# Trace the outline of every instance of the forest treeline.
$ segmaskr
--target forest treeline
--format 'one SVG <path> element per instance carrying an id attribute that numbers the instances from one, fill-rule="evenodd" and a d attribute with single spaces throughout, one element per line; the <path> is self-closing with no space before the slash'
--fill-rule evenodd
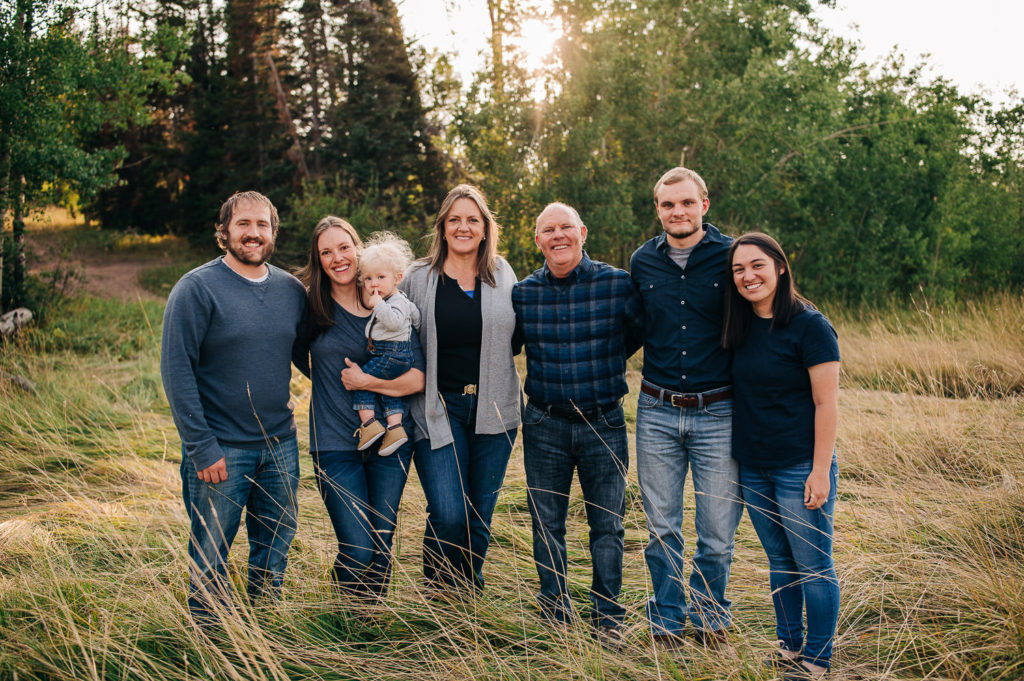
<path id="1" fill-rule="evenodd" d="M 387 227 L 410 239 L 417 251 L 448 186 L 473 181 L 486 191 L 504 229 L 502 248 L 521 277 L 540 263 L 533 241 L 533 219 L 544 204 L 557 199 L 577 207 L 588 227 L 590 256 L 624 267 L 632 250 L 658 231 L 650 189 L 662 172 L 683 160 L 707 179 L 711 201 L 710 220 L 729 233 L 763 229 L 785 245 L 806 293 L 815 298 L 857 303 L 914 295 L 947 299 L 1022 286 L 1024 250 L 1024 100 L 1001 105 L 959 89 L 896 54 L 882 64 L 862 63 L 856 46 L 817 26 L 808 0 L 553 0 L 543 9 L 565 30 L 546 68 L 528 73 L 514 39 L 521 23 L 541 10 L 531 0 L 488 0 L 490 51 L 472 83 L 459 83 L 445 54 L 428 53 L 405 37 L 394 0 L 116 0 L 84 5 L 63 0 L 4 0 L 0 5 L 0 211 L 14 227 L 4 237 L 4 307 L 17 303 L 22 225 L 32 206 L 70 202 L 106 228 L 185 235 L 209 244 L 218 205 L 236 189 L 256 189 L 270 196 L 282 212 L 281 261 L 295 263 L 317 218 L 329 212 L 349 218 L 363 234 Z"/>

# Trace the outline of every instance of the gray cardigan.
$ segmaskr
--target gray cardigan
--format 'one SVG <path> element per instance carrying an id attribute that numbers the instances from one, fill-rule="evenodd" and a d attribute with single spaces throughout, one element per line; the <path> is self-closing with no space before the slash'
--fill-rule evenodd
<path id="1" fill-rule="evenodd" d="M 515 326 L 515 315 L 511 301 L 511 293 L 517 278 L 510 265 L 499 256 L 495 269 L 496 287 L 481 285 L 482 334 L 478 394 L 478 405 L 475 432 L 479 434 L 499 434 L 519 426 L 521 397 L 519 377 L 514 366 L 511 341 Z M 419 335 L 426 357 L 426 379 L 425 392 L 410 397 L 410 411 L 418 430 L 414 438 L 420 440 L 429 437 L 431 449 L 436 449 L 452 443 L 453 439 L 437 387 L 437 335 L 435 323 L 435 307 L 438 273 L 431 270 L 428 262 L 421 260 L 412 264 L 405 274 L 400 287 L 422 312 Z"/>

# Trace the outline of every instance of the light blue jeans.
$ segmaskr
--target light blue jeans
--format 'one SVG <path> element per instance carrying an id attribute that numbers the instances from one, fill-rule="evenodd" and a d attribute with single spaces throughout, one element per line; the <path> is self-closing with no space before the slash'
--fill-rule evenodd
<path id="1" fill-rule="evenodd" d="M 808 510 L 804 505 L 804 484 L 811 471 L 812 461 L 775 470 L 740 465 L 740 472 L 744 498 L 751 521 L 769 559 L 771 593 L 777 621 L 777 636 L 788 650 L 799 652 L 802 648 L 804 661 L 829 668 L 839 609 L 840 592 L 832 555 L 833 531 L 837 476 L 837 464 L 834 455 L 830 470 L 830 492 L 828 500 L 819 510 Z M 806 606 L 806 642 L 804 638 L 804 610 Z"/>
<path id="2" fill-rule="evenodd" d="M 188 547 L 190 566 L 189 607 L 194 619 L 202 625 L 216 620 L 213 607 L 230 604 L 229 583 L 227 579 L 227 558 L 230 547 L 239 528 L 243 509 L 249 543 L 248 576 L 248 594 L 251 599 L 261 595 L 279 596 L 287 561 L 287 553 L 297 528 L 298 451 L 296 437 L 269 443 L 264 449 L 242 449 L 221 445 L 226 461 L 228 479 L 216 484 L 206 483 L 198 478 L 190 457 L 183 453 L 181 468 L 183 501 L 190 520 L 190 535 Z"/>
<path id="3" fill-rule="evenodd" d="M 732 399 L 727 399 L 697 408 L 679 408 L 641 392 L 637 411 L 636 450 L 638 476 L 650 537 L 645 556 L 653 587 L 646 611 L 655 634 L 681 634 L 688 615 L 694 626 L 702 630 L 718 630 L 731 625 L 730 602 L 725 596 L 734 548 L 734 535 L 743 511 L 738 482 L 738 465 L 731 455 Z M 695 525 L 697 541 L 689 583 L 691 605 L 687 608 L 683 554 L 684 542 L 682 533 L 684 486 L 688 470 L 692 472 L 696 496 Z"/>

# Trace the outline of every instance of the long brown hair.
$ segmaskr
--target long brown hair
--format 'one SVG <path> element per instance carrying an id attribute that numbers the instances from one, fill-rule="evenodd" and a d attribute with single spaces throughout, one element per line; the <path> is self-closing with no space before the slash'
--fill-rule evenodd
<path id="1" fill-rule="evenodd" d="M 772 328 L 787 326 L 795 315 L 807 308 L 817 309 L 812 303 L 797 292 L 788 259 L 784 251 L 777 241 L 769 235 L 759 232 L 751 232 L 742 235 L 734 240 L 728 254 L 728 266 L 731 275 L 735 251 L 742 245 L 751 245 L 756 247 L 772 260 L 776 269 L 777 279 L 776 289 L 772 303 Z M 749 332 L 751 321 L 754 313 L 752 304 L 741 296 L 734 281 L 726 298 L 723 325 L 722 345 L 726 348 L 736 348 L 743 344 Z"/>
<path id="2" fill-rule="evenodd" d="M 464 198 L 472 200 L 480 211 L 484 222 L 484 237 L 478 249 L 477 260 L 477 270 L 481 281 L 493 287 L 496 285 L 494 275 L 497 258 L 497 243 L 500 232 L 500 228 L 488 206 L 483 192 L 477 187 L 467 184 L 460 184 L 452 189 L 445 198 L 434 222 L 431 244 L 425 259 L 433 270 L 439 274 L 443 273 L 443 266 L 448 254 L 448 245 L 444 237 L 445 223 L 455 201 Z"/>
<path id="3" fill-rule="evenodd" d="M 333 307 L 331 293 L 331 281 L 324 273 L 320 262 L 318 241 L 321 235 L 329 229 L 338 228 L 350 235 L 358 255 L 362 249 L 362 242 L 355 228 L 345 220 L 328 214 L 318 222 L 311 235 L 309 256 L 306 265 L 294 273 L 307 288 L 311 322 L 317 330 L 321 331 L 333 325 Z"/>

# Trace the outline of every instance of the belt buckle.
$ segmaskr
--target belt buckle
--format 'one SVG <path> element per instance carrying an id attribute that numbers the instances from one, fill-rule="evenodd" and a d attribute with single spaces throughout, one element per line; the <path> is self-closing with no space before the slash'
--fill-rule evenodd
<path id="1" fill-rule="evenodd" d="M 670 398 L 670 402 L 673 407 L 682 408 L 689 408 L 697 405 L 699 401 L 697 398 L 681 394 L 672 394 Z"/>
<path id="2" fill-rule="evenodd" d="M 462 395 L 477 395 L 477 384 L 469 384 L 463 387 Z"/>

